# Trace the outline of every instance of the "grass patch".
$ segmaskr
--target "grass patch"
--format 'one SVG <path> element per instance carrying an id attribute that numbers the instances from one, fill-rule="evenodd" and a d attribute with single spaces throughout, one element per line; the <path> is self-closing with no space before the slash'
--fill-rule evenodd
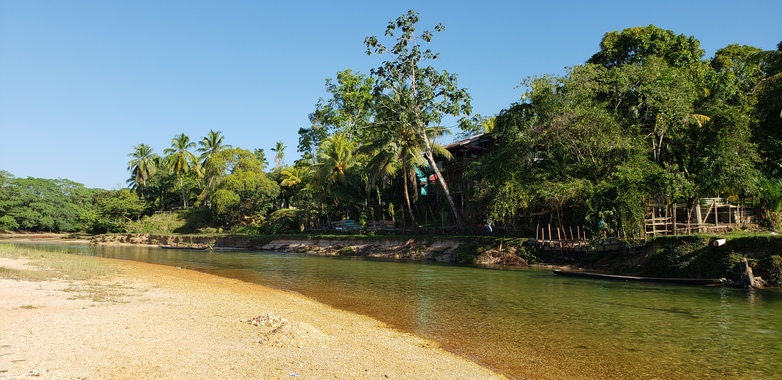
<path id="1" fill-rule="evenodd" d="M 109 264 L 92 257 L 70 254 L 65 251 L 47 251 L 19 245 L 0 243 L 0 257 L 12 259 L 26 259 L 30 260 L 29 264 L 35 268 L 31 269 L 21 269 L 0 267 L 0 278 L 7 278 L 16 280 L 35 281 L 64 280 L 85 281 L 103 278 L 116 272 L 116 269 Z"/>
<path id="2" fill-rule="evenodd" d="M 94 302 L 127 302 L 122 300 L 130 291 L 135 290 L 130 287 L 121 284 L 111 283 L 106 283 L 98 281 L 90 281 L 86 282 L 75 282 L 70 284 L 64 291 L 71 294 L 68 299 L 74 299 L 90 300 Z"/>
<path id="3" fill-rule="evenodd" d="M 123 298 L 133 291 L 133 287 L 108 281 L 109 277 L 118 271 L 110 264 L 94 257 L 71 254 L 66 251 L 50 251 L 17 245 L 0 243 L 0 258 L 21 259 L 27 259 L 30 269 L 23 269 L 0 267 L 0 278 L 34 282 L 57 281 L 65 281 L 67 285 L 64 291 L 69 294 L 68 299 L 90 300 L 94 302 L 123 302 Z M 28 309 L 36 308 L 35 306 L 27 305 L 21 308 Z"/>

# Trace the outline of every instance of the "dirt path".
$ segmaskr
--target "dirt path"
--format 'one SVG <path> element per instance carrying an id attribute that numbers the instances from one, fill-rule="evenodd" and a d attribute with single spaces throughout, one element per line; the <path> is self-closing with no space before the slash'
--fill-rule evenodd
<path id="1" fill-rule="evenodd" d="M 370 318 L 335 309 L 301 296 L 256 285 L 182 269 L 128 261 L 110 260 L 120 271 L 109 280 L 97 282 L 46 281 L 34 282 L 0 279 L 0 379 L 161 379 L 322 379 L 326 378 L 417 379 L 486 379 L 502 377 L 468 360 L 440 349 L 436 343 L 394 330 Z M 22 260 L 2 259 L 0 267 L 25 268 Z"/>

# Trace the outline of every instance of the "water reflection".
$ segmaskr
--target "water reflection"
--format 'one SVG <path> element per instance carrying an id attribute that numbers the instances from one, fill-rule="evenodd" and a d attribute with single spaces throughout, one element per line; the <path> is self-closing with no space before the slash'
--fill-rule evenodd
<path id="1" fill-rule="evenodd" d="M 546 270 L 492 270 L 451 265 L 410 263 L 349 257 L 321 257 L 269 252 L 212 252 L 163 250 L 153 247 L 69 247 L 72 252 L 184 267 L 300 293 L 330 305 L 368 315 L 401 329 L 438 341 L 446 348 L 498 369 L 512 377 L 551 378 L 721 378 L 737 376 L 760 379 L 773 378 L 782 371 L 782 331 L 782 293 L 773 291 L 747 291 L 743 289 L 695 287 L 575 279 L 555 276 Z"/>

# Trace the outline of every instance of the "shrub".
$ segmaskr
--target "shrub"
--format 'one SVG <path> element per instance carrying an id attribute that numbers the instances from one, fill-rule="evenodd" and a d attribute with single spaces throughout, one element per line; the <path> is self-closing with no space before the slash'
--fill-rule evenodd
<path id="1" fill-rule="evenodd" d="M 782 256 L 778 255 L 770 255 L 760 260 L 758 264 L 758 272 L 770 286 L 775 286 L 777 287 L 782 286 Z"/>

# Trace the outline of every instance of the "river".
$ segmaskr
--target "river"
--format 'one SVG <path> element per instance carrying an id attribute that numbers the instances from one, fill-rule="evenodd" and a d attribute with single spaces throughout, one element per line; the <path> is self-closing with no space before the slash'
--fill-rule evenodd
<path id="1" fill-rule="evenodd" d="M 327 257 L 254 251 L 228 252 L 165 250 L 155 247 L 67 246 L 68 252 L 177 266 L 296 292 L 335 307 L 371 316 L 396 328 L 439 342 L 445 348 L 514 378 L 555 378 L 722 379 L 727 378 L 762 379 L 782 378 L 782 292 L 775 290 L 756 291 L 724 287 L 697 287 L 568 278 L 556 276 L 546 269 L 494 269 L 431 263 L 390 261 L 355 257 Z"/>

